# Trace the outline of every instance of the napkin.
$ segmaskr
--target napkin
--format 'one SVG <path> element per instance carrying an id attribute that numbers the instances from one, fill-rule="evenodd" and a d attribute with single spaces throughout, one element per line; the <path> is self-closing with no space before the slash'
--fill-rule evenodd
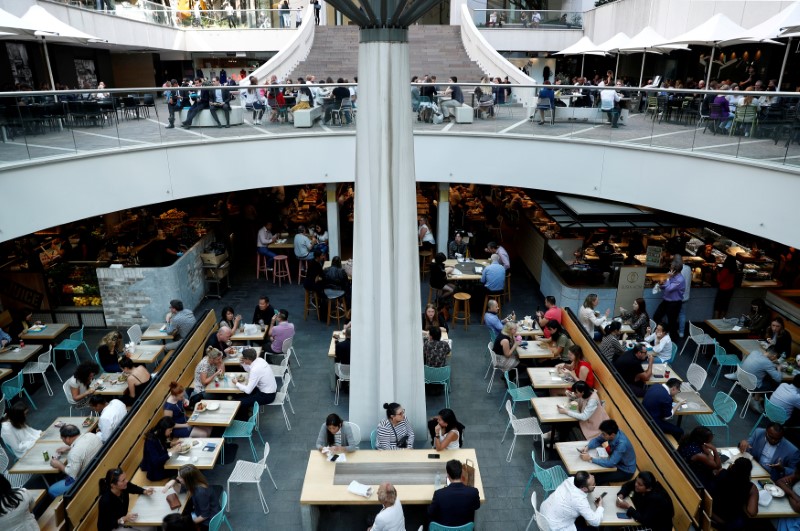
<path id="1" fill-rule="evenodd" d="M 334 456 L 337 455 L 336 462 L 339 463 L 345 462 L 347 461 L 346 456 L 345 454 L 336 454 L 332 452 L 328 452 L 327 455 L 327 460 L 329 461 L 333 460 Z"/>
<path id="2" fill-rule="evenodd" d="M 373 491 L 372 487 L 365 485 L 353 480 L 348 487 L 348 491 L 354 494 L 367 498 L 371 497 Z"/>
<path id="3" fill-rule="evenodd" d="M 758 505 L 764 507 L 768 506 L 772 503 L 773 496 L 765 490 L 760 490 L 758 497 Z"/>

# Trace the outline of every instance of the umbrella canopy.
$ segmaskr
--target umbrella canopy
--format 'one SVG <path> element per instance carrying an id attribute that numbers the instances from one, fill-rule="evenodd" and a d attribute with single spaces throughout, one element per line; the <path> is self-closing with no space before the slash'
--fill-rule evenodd
<path id="1" fill-rule="evenodd" d="M 629 45 L 632 40 L 625 33 L 619 32 L 608 40 L 596 46 L 596 51 L 606 53 L 619 53 L 620 49 Z"/>
<path id="2" fill-rule="evenodd" d="M 40 37 L 45 37 L 50 42 L 81 44 L 85 44 L 91 42 L 106 42 L 105 40 L 85 33 L 61 21 L 40 6 L 34 5 L 20 18 L 30 27 L 35 28 L 35 36 Z"/>
<path id="3" fill-rule="evenodd" d="M 605 52 L 597 50 L 597 46 L 593 43 L 589 37 L 584 36 L 576 43 L 560 51 L 555 53 L 555 55 L 582 55 L 586 54 L 595 55 L 605 55 Z"/>
<path id="4" fill-rule="evenodd" d="M 726 46 L 756 42 L 764 42 L 778 44 L 782 43 L 771 40 L 777 38 L 790 35 L 781 35 L 786 27 L 800 26 L 800 2 L 793 2 L 793 3 L 772 17 L 757 25 L 749 29 L 743 30 L 741 34 L 729 40 L 718 43 L 721 46 Z"/>
<path id="5" fill-rule="evenodd" d="M 647 26 L 636 35 L 630 39 L 628 44 L 619 48 L 620 53 L 668 53 L 673 50 L 680 49 L 688 49 L 684 46 L 679 44 L 673 45 L 661 45 L 666 39 L 651 27 Z"/>
<path id="6" fill-rule="evenodd" d="M 34 26 L 20 18 L 0 8 L 0 31 L 4 35 L 32 34 L 41 28 Z"/>

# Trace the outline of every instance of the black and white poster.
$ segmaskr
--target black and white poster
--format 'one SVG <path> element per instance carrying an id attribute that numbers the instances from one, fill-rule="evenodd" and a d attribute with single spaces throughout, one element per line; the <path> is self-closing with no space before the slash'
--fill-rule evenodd
<path id="1" fill-rule="evenodd" d="M 94 60 L 88 59 L 74 59 L 77 82 L 77 88 L 82 89 L 91 89 L 97 87 L 97 80 Z"/>
<path id="2" fill-rule="evenodd" d="M 26 85 L 33 88 L 33 76 L 29 64 L 27 50 L 24 44 L 20 43 L 6 43 L 7 52 L 11 68 L 12 79 L 15 85 Z"/>

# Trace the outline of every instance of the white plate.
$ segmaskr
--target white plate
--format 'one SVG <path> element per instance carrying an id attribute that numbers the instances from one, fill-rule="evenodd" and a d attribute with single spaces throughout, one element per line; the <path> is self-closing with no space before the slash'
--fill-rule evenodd
<path id="1" fill-rule="evenodd" d="M 211 411 L 215 411 L 219 409 L 221 405 L 217 402 L 209 402 L 207 403 L 206 404 L 206 410 Z"/>
<path id="2" fill-rule="evenodd" d="M 773 484 L 768 484 L 764 486 L 764 490 L 768 493 L 775 498 L 780 498 L 785 496 L 787 494 L 781 489 Z"/>

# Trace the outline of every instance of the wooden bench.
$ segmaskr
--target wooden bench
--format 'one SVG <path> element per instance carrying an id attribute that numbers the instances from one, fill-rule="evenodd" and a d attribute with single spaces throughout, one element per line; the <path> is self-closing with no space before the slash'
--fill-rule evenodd
<path id="1" fill-rule="evenodd" d="M 320 119 L 323 114 L 323 106 L 316 106 L 306 109 L 302 109 L 292 112 L 294 120 L 294 128 L 309 128 L 313 126 L 315 120 Z"/>
<path id="2" fill-rule="evenodd" d="M 200 111 L 194 118 L 192 123 L 192 127 L 218 127 L 213 118 L 210 110 L 205 109 Z M 244 109 L 239 106 L 231 106 L 230 115 L 230 125 L 240 125 L 244 123 Z M 185 122 L 188 115 L 188 108 L 182 108 L 180 115 L 180 121 Z M 225 124 L 224 111 L 220 110 L 217 113 L 217 117 L 224 126 Z"/>

